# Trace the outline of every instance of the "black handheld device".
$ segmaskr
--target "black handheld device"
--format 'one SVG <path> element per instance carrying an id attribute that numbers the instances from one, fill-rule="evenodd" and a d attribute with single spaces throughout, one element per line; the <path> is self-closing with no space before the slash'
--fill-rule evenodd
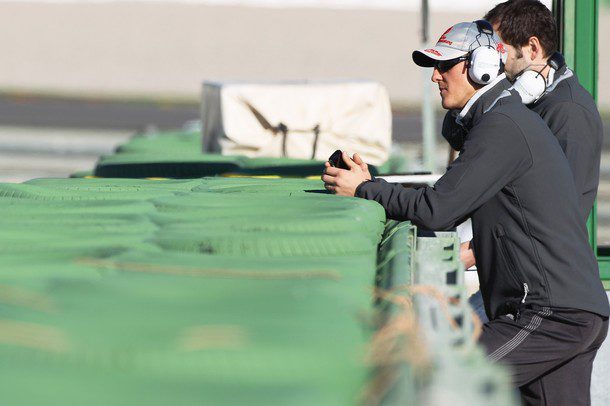
<path id="1" fill-rule="evenodd" d="M 329 162 L 331 166 L 336 167 L 342 169 L 349 169 L 349 168 L 342 158 L 342 151 L 340 150 L 336 150 L 328 159 Z"/>

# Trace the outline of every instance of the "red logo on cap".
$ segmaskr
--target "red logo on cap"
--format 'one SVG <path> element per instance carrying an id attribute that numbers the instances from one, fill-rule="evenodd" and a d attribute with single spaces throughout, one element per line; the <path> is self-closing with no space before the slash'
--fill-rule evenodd
<path id="1" fill-rule="evenodd" d="M 500 53 L 502 54 L 506 53 L 506 50 L 503 44 L 504 43 L 498 43 L 497 46 L 496 50 Z"/>
<path id="2" fill-rule="evenodd" d="M 452 41 L 447 40 L 446 35 L 448 33 L 452 30 L 453 26 L 452 26 L 443 33 L 439 39 L 438 42 L 445 43 L 449 45 L 452 45 Z"/>
<path id="3" fill-rule="evenodd" d="M 438 56 L 442 56 L 442 54 L 436 50 L 434 49 L 425 49 L 424 52 L 428 52 L 434 54 Z"/>

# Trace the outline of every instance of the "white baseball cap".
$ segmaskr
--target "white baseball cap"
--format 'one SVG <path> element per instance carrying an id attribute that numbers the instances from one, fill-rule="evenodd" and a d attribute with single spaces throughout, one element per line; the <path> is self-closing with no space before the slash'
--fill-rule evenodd
<path id="1" fill-rule="evenodd" d="M 501 40 L 494 32 L 491 25 L 486 20 L 479 20 L 474 22 L 463 22 L 454 25 L 444 32 L 439 39 L 434 47 L 417 50 L 412 53 L 413 61 L 418 65 L 424 67 L 433 67 L 436 61 L 446 61 L 464 56 L 481 46 L 492 46 L 502 57 L 504 63 L 507 56 L 505 48 Z"/>

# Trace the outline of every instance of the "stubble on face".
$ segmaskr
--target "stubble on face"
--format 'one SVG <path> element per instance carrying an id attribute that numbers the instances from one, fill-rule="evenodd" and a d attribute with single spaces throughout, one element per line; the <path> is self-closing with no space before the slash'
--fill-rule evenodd
<path id="1" fill-rule="evenodd" d="M 527 62 L 525 58 L 522 50 L 520 46 L 515 47 L 505 42 L 502 38 L 501 32 L 498 30 L 499 24 L 495 24 L 493 27 L 494 30 L 503 42 L 505 48 L 507 52 L 507 56 L 504 68 L 507 77 L 510 81 L 514 81 L 517 75 L 527 68 Z"/>
<path id="2" fill-rule="evenodd" d="M 516 47 L 506 44 L 504 45 L 507 50 L 507 57 L 505 65 L 505 72 L 508 79 L 512 81 L 516 78 L 516 76 L 526 69 L 529 66 L 520 47 Z"/>

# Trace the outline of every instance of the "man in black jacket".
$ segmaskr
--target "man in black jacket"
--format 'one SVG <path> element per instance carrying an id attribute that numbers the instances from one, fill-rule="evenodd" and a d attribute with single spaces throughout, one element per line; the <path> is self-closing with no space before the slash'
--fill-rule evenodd
<path id="1" fill-rule="evenodd" d="M 574 178 L 579 200 L 579 206 L 582 217 L 586 220 L 592 208 L 597 193 L 603 132 L 603 125 L 595 101 L 587 91 L 580 85 L 577 77 L 563 62 L 562 58 L 553 61 L 554 54 L 558 48 L 557 30 L 555 21 L 550 10 L 537 0 L 512 0 L 498 5 L 486 14 L 485 19 L 490 22 L 505 44 L 508 52 L 508 58 L 506 62 L 506 73 L 509 78 L 517 79 L 514 87 L 519 91 L 530 92 L 528 107 L 540 115 L 558 140 L 566 156 Z M 532 94 L 532 87 L 540 89 Z M 528 77 L 523 77 L 526 71 L 530 71 Z M 536 83 L 528 82 L 531 77 Z"/>
<path id="2" fill-rule="evenodd" d="M 579 198 L 579 206 L 582 217 L 586 220 L 592 209 L 598 189 L 601 152 L 603 137 L 603 124 L 594 100 L 588 92 L 580 85 L 576 76 L 563 62 L 562 57 L 556 53 L 558 46 L 556 23 L 550 10 L 543 4 L 536 0 L 511 0 L 499 4 L 489 11 L 484 18 L 491 23 L 502 39 L 508 52 L 505 68 L 506 74 L 529 108 L 540 115 L 558 140 L 571 168 Z M 455 122 L 455 114 L 450 111 L 446 115 L 443 127 L 443 135 L 450 143 L 455 150 L 460 151 L 466 130 Z M 474 257 L 466 252 L 468 244 L 462 244 L 462 253 L 467 269 L 474 264 Z"/>
<path id="3" fill-rule="evenodd" d="M 503 46 L 485 22 L 459 23 L 445 32 L 434 47 L 412 53 L 416 64 L 434 68 L 432 80 L 438 84 L 444 109 L 460 110 L 458 121 L 468 130 L 459 156 L 450 166 L 446 174 L 432 187 L 412 189 L 371 178 L 363 162 L 356 155 L 353 161 L 344 153 L 349 171 L 327 166 L 322 177 L 328 190 L 341 195 L 350 195 L 377 201 L 384 207 L 389 218 L 410 221 L 426 229 L 437 230 L 451 229 L 468 217 L 472 219 L 474 249 L 485 309 L 491 320 L 484 325 L 480 341 L 487 351 L 491 360 L 507 363 L 512 367 L 514 383 L 520 388 L 525 401 L 545 401 L 551 404 L 577 404 L 588 397 L 588 386 L 583 388 L 590 378 L 593 358 L 607 333 L 610 308 L 599 277 L 596 259 L 588 243 L 587 232 L 579 207 L 576 189 L 569 165 L 557 140 L 539 116 L 525 107 L 516 91 L 509 91 L 511 84 L 498 72 Z"/>

